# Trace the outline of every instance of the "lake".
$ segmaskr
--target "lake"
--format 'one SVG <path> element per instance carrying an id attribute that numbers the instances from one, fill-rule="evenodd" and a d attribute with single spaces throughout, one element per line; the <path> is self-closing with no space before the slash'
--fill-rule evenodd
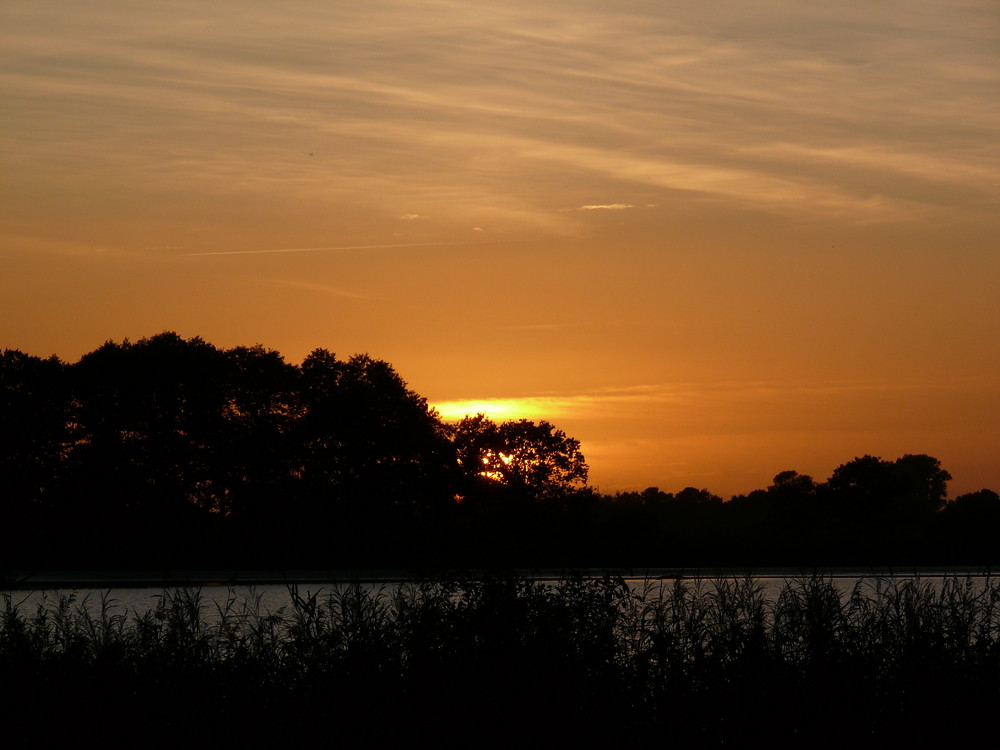
<path id="1" fill-rule="evenodd" d="M 18 576 L 6 588 L 12 604 L 24 614 L 35 611 L 39 605 L 52 608 L 63 598 L 71 596 L 73 608 L 82 607 L 92 614 L 100 611 L 103 600 L 114 613 L 143 613 L 155 608 L 164 596 L 169 597 L 181 590 L 197 590 L 204 618 L 209 622 L 216 621 L 222 613 L 235 607 L 264 615 L 277 613 L 292 603 L 290 587 L 295 586 L 302 596 L 317 594 L 320 602 L 354 584 L 388 600 L 401 586 L 427 579 L 400 571 L 222 571 L 215 570 L 170 574 L 129 571 L 60 571 Z M 678 579 L 703 592 L 710 592 L 717 582 L 748 577 L 761 586 L 766 597 L 773 601 L 787 582 L 814 574 L 829 579 L 846 599 L 860 582 L 865 593 L 873 593 L 882 583 L 916 579 L 938 586 L 950 577 L 969 578 L 987 585 L 991 572 L 976 568 L 926 568 L 905 569 L 832 568 L 806 571 L 788 568 L 773 568 L 753 570 L 613 569 L 589 569 L 576 572 L 586 578 L 598 578 L 605 575 L 622 576 L 636 592 L 644 591 L 655 597 L 659 589 L 669 587 Z M 556 582 L 566 577 L 558 570 L 518 570 L 516 575 L 542 582 Z"/>

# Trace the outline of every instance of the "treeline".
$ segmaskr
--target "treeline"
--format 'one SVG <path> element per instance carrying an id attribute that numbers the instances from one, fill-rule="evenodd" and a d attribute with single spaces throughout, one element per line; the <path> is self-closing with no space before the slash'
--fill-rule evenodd
<path id="1" fill-rule="evenodd" d="M 768 487 L 725 500 L 703 489 L 687 488 L 673 495 L 654 488 L 612 496 L 616 515 L 628 515 L 620 524 L 641 530 L 649 547 L 657 540 L 667 549 L 684 550 L 699 564 L 710 558 L 728 566 L 741 566 L 747 561 L 772 565 L 862 565 L 901 566 L 923 564 L 954 564 L 987 565 L 1000 561 L 997 533 L 1000 529 L 1000 495 L 987 489 L 948 499 L 947 484 L 952 478 L 936 458 L 923 454 L 909 454 L 890 461 L 865 454 L 838 467 L 824 483 L 794 471 L 779 472 Z M 711 556 L 697 551 L 712 550 Z"/>
<path id="2" fill-rule="evenodd" d="M 0 357 L 0 521 L 7 531 L 2 568 L 266 567 L 657 566 L 968 563 L 994 562 L 1000 498 L 988 489 L 947 502 L 948 473 L 929 455 L 908 455 L 891 462 L 865 455 L 840 467 L 823 484 L 795 472 L 779 473 L 770 487 L 725 501 L 705 490 L 602 494 L 587 486 L 587 467 L 578 442 L 548 423 L 519 420 L 498 424 L 480 415 L 446 425 L 387 363 L 360 354 L 345 360 L 318 348 L 297 367 L 263 346 L 220 349 L 202 340 L 166 333 L 134 342 L 109 342 L 71 364 L 7 349 Z"/>

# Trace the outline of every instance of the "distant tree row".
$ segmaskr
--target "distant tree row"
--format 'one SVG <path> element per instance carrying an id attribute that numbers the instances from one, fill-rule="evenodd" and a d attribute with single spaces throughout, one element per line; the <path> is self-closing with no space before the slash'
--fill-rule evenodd
<path id="1" fill-rule="evenodd" d="M 702 559 L 695 550 L 699 547 L 733 551 L 715 555 L 731 564 L 740 564 L 741 560 L 765 560 L 768 564 L 937 563 L 1000 561 L 1000 496 L 989 488 L 948 500 L 947 484 L 952 478 L 936 458 L 923 454 L 908 454 L 891 461 L 868 455 L 858 457 L 836 468 L 826 483 L 791 470 L 778 473 L 770 486 L 725 501 L 707 490 L 689 487 L 673 495 L 652 487 L 639 492 L 616 493 L 611 500 L 631 517 L 626 526 L 645 529 L 670 548 L 687 548 L 693 558 Z"/>
<path id="2" fill-rule="evenodd" d="M 690 487 L 671 495 L 656 488 L 605 496 L 586 486 L 589 471 L 578 441 L 544 421 L 515 420 L 497 424 L 481 414 L 447 425 L 389 364 L 360 354 L 344 360 L 317 348 L 297 367 L 263 346 L 223 348 L 168 332 L 134 342 L 108 342 L 71 364 L 7 349 L 0 357 L 0 522 L 17 531 L 3 566 L 98 563 L 113 566 L 170 562 L 338 565 L 516 561 L 559 565 L 628 564 L 670 565 L 684 561 L 771 559 L 764 552 L 805 559 L 818 551 L 860 559 L 876 550 L 954 556 L 964 549 L 993 550 L 985 529 L 998 529 L 1000 498 L 988 489 L 947 502 L 948 473 L 929 455 L 906 455 L 892 462 L 865 455 L 839 467 L 824 484 L 793 471 L 779 473 L 771 486 L 730 500 Z"/>
<path id="3" fill-rule="evenodd" d="M 892 461 L 866 455 L 839 466 L 826 483 L 817 483 L 809 476 L 791 470 L 778 473 L 768 488 L 732 497 L 728 506 L 765 516 L 787 519 L 805 515 L 830 518 L 841 515 L 876 525 L 913 523 L 948 508 L 947 484 L 952 478 L 935 457 L 909 454 Z M 724 500 L 706 490 L 689 487 L 675 494 L 664 493 L 654 486 L 641 491 L 615 494 L 615 502 L 630 504 L 671 506 L 677 509 L 720 508 Z"/>

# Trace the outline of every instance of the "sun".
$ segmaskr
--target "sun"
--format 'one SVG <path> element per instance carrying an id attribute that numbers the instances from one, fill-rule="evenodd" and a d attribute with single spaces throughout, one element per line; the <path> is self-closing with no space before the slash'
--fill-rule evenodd
<path id="1" fill-rule="evenodd" d="M 528 418 L 530 410 L 516 399 L 485 399 L 483 400 L 464 400 L 441 402 L 432 405 L 444 421 L 455 421 L 460 420 L 467 416 L 482 414 L 494 421 L 501 421 L 524 418 Z"/>

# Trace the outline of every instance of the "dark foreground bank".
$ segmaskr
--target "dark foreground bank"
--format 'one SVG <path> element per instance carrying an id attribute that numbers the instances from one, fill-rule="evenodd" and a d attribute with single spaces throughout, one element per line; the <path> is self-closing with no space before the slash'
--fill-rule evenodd
<path id="1" fill-rule="evenodd" d="M 348 748 L 424 740 L 439 746 L 623 746 L 640 741 L 672 746 L 858 747 L 974 737 L 1000 697 L 1000 581 L 979 577 L 922 580 L 864 579 L 848 596 L 828 578 L 795 578 L 773 595 L 752 579 L 680 580 L 638 591 L 621 578 L 568 578 L 554 584 L 506 576 L 412 582 L 390 590 L 348 584 L 319 597 L 292 589 L 290 606 L 266 612 L 253 597 L 236 597 L 210 612 L 196 589 L 165 592 L 155 610 L 136 614 L 91 601 L 89 608 L 67 595 L 29 612 L 17 607 L 17 594 L 4 596 L 0 624 L 0 710 L 7 747 L 100 736 L 103 740 L 166 747 L 184 743 L 264 746 L 307 742 Z"/>

